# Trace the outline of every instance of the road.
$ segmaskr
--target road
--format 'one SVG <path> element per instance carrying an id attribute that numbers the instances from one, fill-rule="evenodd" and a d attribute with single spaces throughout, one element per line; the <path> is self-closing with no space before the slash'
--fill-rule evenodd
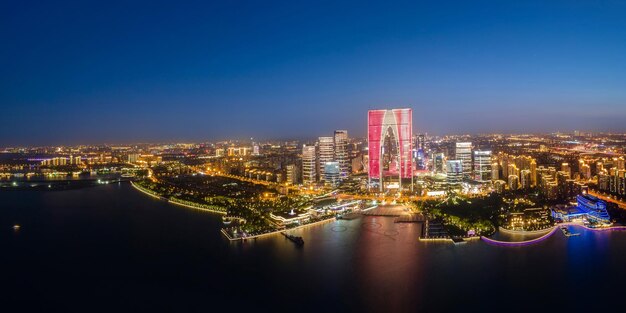
<path id="1" fill-rule="evenodd" d="M 589 194 L 596 197 L 606 201 L 609 201 L 618 204 L 618 206 L 622 209 L 626 209 L 626 202 L 617 200 L 612 197 L 601 194 L 591 190 L 589 190 L 588 193 Z"/>

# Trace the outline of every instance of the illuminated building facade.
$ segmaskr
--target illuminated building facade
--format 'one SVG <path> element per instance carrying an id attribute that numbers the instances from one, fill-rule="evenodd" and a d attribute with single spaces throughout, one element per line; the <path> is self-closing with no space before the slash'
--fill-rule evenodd
<path id="1" fill-rule="evenodd" d="M 498 162 L 493 162 L 492 165 L 492 180 L 495 181 L 499 180 L 500 179 L 499 172 L 499 166 Z"/>
<path id="2" fill-rule="evenodd" d="M 321 181 L 325 180 L 325 163 L 334 161 L 334 137 L 318 137 L 318 153 L 317 157 L 319 178 Z"/>
<path id="3" fill-rule="evenodd" d="M 461 160 L 463 167 L 463 174 L 464 178 L 470 178 L 472 171 L 472 142 L 456 142 L 456 159 Z"/>
<path id="4" fill-rule="evenodd" d="M 461 183 L 463 179 L 463 168 L 462 161 L 460 160 L 447 160 L 446 165 L 447 183 L 451 185 L 456 185 Z"/>
<path id="5" fill-rule="evenodd" d="M 509 175 L 508 177 L 508 181 L 509 189 L 512 190 L 517 190 L 519 187 L 519 176 L 515 175 Z"/>
<path id="6" fill-rule="evenodd" d="M 306 186 L 314 185 L 316 182 L 317 171 L 316 170 L 316 147 L 312 145 L 304 145 L 302 152 L 302 183 Z"/>
<path id="7" fill-rule="evenodd" d="M 520 188 L 523 189 L 528 189 L 531 187 L 530 170 L 522 170 L 520 173 Z"/>
<path id="8" fill-rule="evenodd" d="M 491 159 L 492 151 L 474 151 L 474 180 L 481 182 L 486 182 L 492 180 L 492 163 Z"/>
<path id="9" fill-rule="evenodd" d="M 340 166 L 339 162 L 326 162 L 324 165 L 324 176 L 325 174 L 324 180 L 326 185 L 330 187 L 337 187 L 339 184 L 341 172 Z"/>
<path id="10" fill-rule="evenodd" d="M 445 172 L 445 155 L 442 153 L 438 153 L 433 155 L 433 167 L 432 169 L 434 173 L 441 173 Z"/>
<path id="11" fill-rule="evenodd" d="M 412 149 L 412 109 L 375 110 L 368 111 L 368 137 L 369 163 L 368 176 L 371 184 L 373 179 L 378 181 L 380 192 L 389 187 L 396 186 L 401 190 L 402 179 L 408 178 L 412 178 L 413 166 L 411 153 Z M 397 185 L 391 181 L 397 179 Z"/>
<path id="12" fill-rule="evenodd" d="M 348 150 L 348 134 L 347 130 L 335 130 L 334 135 L 334 161 L 338 162 L 340 167 L 340 177 L 343 179 L 347 177 L 351 170 L 351 164 L 349 159 Z"/>
<path id="13" fill-rule="evenodd" d="M 610 217 L 606 209 L 607 205 L 606 202 L 590 195 L 586 194 L 581 194 L 577 196 L 577 206 L 564 209 L 552 209 L 552 215 L 555 219 L 559 219 L 565 222 L 569 222 L 583 217 L 589 220 L 603 224 L 610 224 Z"/>

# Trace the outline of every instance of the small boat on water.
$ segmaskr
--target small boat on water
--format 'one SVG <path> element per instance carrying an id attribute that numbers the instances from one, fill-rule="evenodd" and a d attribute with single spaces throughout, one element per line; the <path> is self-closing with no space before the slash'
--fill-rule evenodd
<path id="1" fill-rule="evenodd" d="M 21 226 L 17 224 L 13 226 L 13 229 L 17 231 L 18 230 L 22 227 Z"/>
<path id="2" fill-rule="evenodd" d="M 578 233 L 574 233 L 570 232 L 568 228 L 565 226 L 561 226 L 560 228 L 563 233 L 566 237 L 576 236 L 581 235 Z"/>
<path id="3" fill-rule="evenodd" d="M 280 233 L 282 234 L 288 239 L 295 243 L 295 244 L 299 246 L 303 246 L 304 245 L 304 241 L 302 237 L 291 235 L 288 234 L 284 232 Z"/>

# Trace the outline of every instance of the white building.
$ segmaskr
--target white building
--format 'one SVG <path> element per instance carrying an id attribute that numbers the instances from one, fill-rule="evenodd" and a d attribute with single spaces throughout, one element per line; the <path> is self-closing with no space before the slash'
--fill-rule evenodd
<path id="1" fill-rule="evenodd" d="M 302 181 L 304 185 L 312 185 L 316 183 L 316 178 L 317 174 L 316 167 L 316 147 L 309 145 L 310 146 L 304 145 L 302 152 Z"/>
<path id="2" fill-rule="evenodd" d="M 351 164 L 348 153 L 348 134 L 347 130 L 336 130 L 334 133 L 334 161 L 338 162 L 340 167 L 340 176 L 342 179 L 347 177 L 351 170 Z"/>
<path id="3" fill-rule="evenodd" d="M 474 180 L 481 182 L 489 182 L 492 178 L 492 159 L 491 161 L 492 151 L 474 151 Z"/>
<path id="4" fill-rule="evenodd" d="M 463 168 L 462 161 L 460 160 L 448 160 L 446 163 L 447 184 L 459 184 L 462 182 L 463 176 Z"/>
<path id="5" fill-rule="evenodd" d="M 334 137 L 318 137 L 318 153 L 317 158 L 319 173 L 320 180 L 325 180 L 325 163 L 334 161 Z"/>
<path id="6" fill-rule="evenodd" d="M 456 160 L 460 160 L 462 164 L 463 168 L 463 176 L 470 179 L 472 171 L 472 142 L 456 142 Z"/>
<path id="7" fill-rule="evenodd" d="M 326 185 L 330 187 L 336 187 L 339 185 L 340 179 L 340 171 L 341 173 L 339 162 L 326 162 L 324 165 L 324 176 L 325 174 L 324 180 Z"/>

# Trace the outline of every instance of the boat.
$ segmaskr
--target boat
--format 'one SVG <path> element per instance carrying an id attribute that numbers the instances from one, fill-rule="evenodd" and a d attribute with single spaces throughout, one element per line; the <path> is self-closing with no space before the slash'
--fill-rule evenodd
<path id="1" fill-rule="evenodd" d="M 287 234 L 284 232 L 280 233 L 282 234 L 288 239 L 295 243 L 295 244 L 299 246 L 303 246 L 304 245 L 304 241 L 302 237 Z"/>
<path id="2" fill-rule="evenodd" d="M 17 231 L 18 230 L 22 227 L 21 226 L 17 224 L 13 226 L 13 229 Z"/>
<path id="3" fill-rule="evenodd" d="M 570 232 L 568 228 L 565 226 L 560 226 L 560 228 L 563 233 L 566 237 L 576 236 L 581 235 L 578 233 L 574 233 Z"/>

